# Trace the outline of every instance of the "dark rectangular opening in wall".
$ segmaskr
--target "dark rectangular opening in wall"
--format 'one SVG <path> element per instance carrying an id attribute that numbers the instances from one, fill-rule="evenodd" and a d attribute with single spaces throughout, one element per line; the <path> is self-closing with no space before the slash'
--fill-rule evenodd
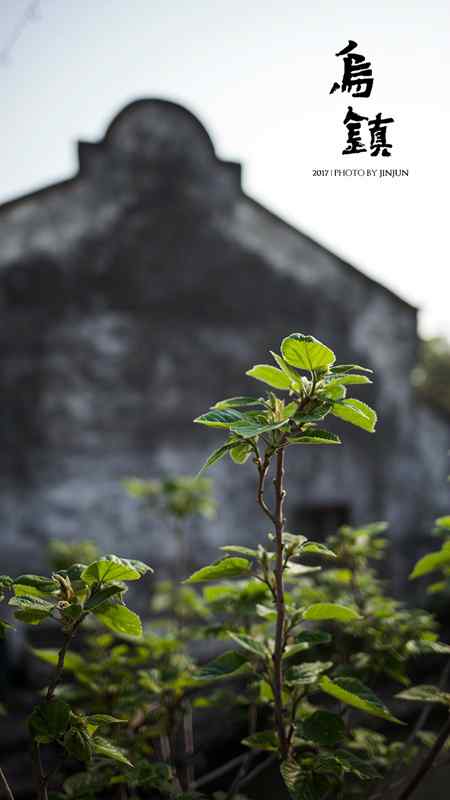
<path id="1" fill-rule="evenodd" d="M 313 504 L 300 506 L 296 509 L 293 517 L 294 525 L 292 529 L 294 533 L 298 532 L 310 538 L 325 539 L 329 534 L 333 533 L 342 525 L 350 524 L 351 516 L 351 507 L 349 504 L 342 503 L 338 504 Z"/>

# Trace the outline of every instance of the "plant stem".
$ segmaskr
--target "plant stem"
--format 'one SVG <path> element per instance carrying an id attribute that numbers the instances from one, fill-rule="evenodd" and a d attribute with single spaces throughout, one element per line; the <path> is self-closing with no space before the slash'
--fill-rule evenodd
<path id="1" fill-rule="evenodd" d="M 0 782 L 3 784 L 8 800 L 14 800 L 14 796 L 4 773 L 2 769 L 0 767 Z"/>
<path id="2" fill-rule="evenodd" d="M 64 668 L 65 658 L 68 649 L 77 630 L 87 615 L 88 614 L 83 614 L 65 634 L 64 642 L 58 654 L 58 661 L 52 678 L 49 684 L 46 695 L 46 701 L 50 702 L 53 698 L 56 689 L 61 679 Z"/>
<path id="3" fill-rule="evenodd" d="M 432 704 L 428 702 L 421 711 L 412 730 L 407 738 L 401 751 L 398 757 L 398 766 L 389 772 L 380 782 L 375 793 L 371 794 L 369 800 L 375 800 L 383 795 L 383 791 L 389 786 L 398 785 L 396 779 L 399 775 L 403 759 L 409 748 L 414 742 L 418 734 L 423 728 L 432 710 Z M 450 658 L 446 663 L 441 673 L 438 685 L 441 690 L 445 690 L 450 672 Z"/>
<path id="4" fill-rule="evenodd" d="M 64 668 L 66 654 L 72 640 L 78 628 L 88 614 L 82 614 L 65 634 L 64 642 L 58 654 L 58 660 L 52 677 L 48 686 L 45 698 L 45 703 L 50 703 L 53 699 L 57 687 L 61 679 Z M 48 783 L 50 775 L 44 772 L 42 764 L 40 746 L 36 740 L 33 744 L 33 754 L 35 778 L 38 800 L 48 800 Z"/>
<path id="5" fill-rule="evenodd" d="M 410 735 L 407 740 L 405 749 L 411 744 L 412 744 L 417 735 L 423 728 L 432 710 L 432 704 L 428 703 L 423 708 Z M 445 665 L 441 673 L 438 685 L 439 689 L 444 690 L 447 684 L 450 672 L 450 660 L 448 660 Z"/>
<path id="6" fill-rule="evenodd" d="M 275 517 L 270 510 L 264 499 L 264 485 L 270 463 L 270 459 L 266 451 L 264 458 L 265 459 L 257 458 L 256 462 L 259 474 L 259 480 L 257 490 L 257 501 L 264 512 L 275 525 Z"/>
<path id="7" fill-rule="evenodd" d="M 194 754 L 193 714 L 191 702 L 187 701 L 185 707 L 183 718 L 183 728 L 185 752 L 186 760 L 185 775 L 186 789 L 189 791 L 195 779 L 194 768 L 192 761 Z"/>
<path id="8" fill-rule="evenodd" d="M 284 484 L 284 449 L 282 446 L 276 453 L 276 473 L 274 481 L 275 491 L 275 535 L 276 557 L 275 572 L 276 612 L 277 616 L 276 623 L 275 646 L 272 658 L 274 671 L 274 690 L 275 720 L 281 756 L 284 761 L 289 755 L 289 743 L 285 727 L 283 701 L 282 697 L 283 685 L 282 659 L 285 646 L 285 612 L 283 572 L 284 568 L 283 559 L 283 540 L 284 522 L 283 507 L 285 495 Z"/>
<path id="9" fill-rule="evenodd" d="M 247 759 L 248 755 L 249 754 L 245 753 L 234 758 L 225 764 L 208 773 L 195 781 L 192 787 L 193 789 L 197 789 L 215 780 L 233 769 Z"/>
<path id="10" fill-rule="evenodd" d="M 273 763 L 274 763 L 277 757 L 276 754 L 272 754 L 260 764 L 258 765 L 250 772 L 248 774 L 240 784 L 240 789 L 247 785 L 259 774 L 265 770 Z"/>
<path id="11" fill-rule="evenodd" d="M 37 791 L 37 800 L 48 800 L 47 779 L 43 769 L 41 757 L 40 746 L 38 742 L 34 741 L 33 744 L 33 757 L 36 787 Z"/>
<path id="12" fill-rule="evenodd" d="M 236 775 L 226 796 L 225 800 L 233 800 L 247 774 L 248 769 L 254 756 L 254 751 L 249 750 Z M 248 730 L 250 737 L 256 732 L 257 724 L 257 706 L 253 703 L 249 706 L 248 715 Z"/>
<path id="13" fill-rule="evenodd" d="M 450 715 L 446 722 L 442 728 L 434 744 L 430 749 L 412 778 L 408 784 L 398 797 L 398 800 L 408 800 L 412 795 L 432 767 L 434 762 L 442 749 L 447 739 L 450 735 Z"/>

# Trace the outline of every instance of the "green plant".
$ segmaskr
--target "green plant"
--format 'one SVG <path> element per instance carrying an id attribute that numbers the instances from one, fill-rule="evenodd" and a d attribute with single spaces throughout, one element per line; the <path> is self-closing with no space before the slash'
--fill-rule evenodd
<path id="1" fill-rule="evenodd" d="M 53 617 L 61 627 L 63 642 L 59 650 L 39 649 L 34 653 L 54 669 L 44 699 L 30 719 L 39 800 L 99 800 L 117 792 L 118 799 L 244 800 L 242 793 L 257 773 L 276 764 L 292 800 L 337 800 L 389 798 L 408 800 L 448 745 L 450 696 L 446 689 L 450 659 L 437 686 L 412 685 L 418 659 L 448 657 L 450 646 L 438 640 L 438 626 L 431 614 L 412 608 L 390 596 L 377 568 L 386 555 L 385 523 L 343 527 L 324 542 L 311 541 L 302 533 L 288 531 L 285 520 L 286 450 L 298 445 L 340 445 L 340 437 L 326 425 L 333 417 L 372 433 L 376 427 L 376 412 L 360 400 L 346 395 L 349 387 L 371 383 L 365 368 L 355 365 L 336 365 L 332 350 L 312 337 L 294 333 L 282 341 L 281 354 L 273 354 L 277 366 L 257 365 L 247 373 L 270 387 L 263 396 L 236 397 L 220 401 L 195 422 L 227 432 L 227 440 L 210 455 L 202 471 L 227 455 L 239 466 L 249 461 L 255 471 L 257 504 L 272 528 L 254 547 L 225 543 L 220 560 L 196 570 L 181 586 L 160 580 L 151 599 L 152 625 L 143 628 L 138 617 L 123 604 L 127 580 L 137 580 L 148 568 L 143 564 L 111 556 L 100 558 L 90 543 L 52 545 L 53 577 L 27 576 L 0 579 L 0 595 L 11 594 L 18 619 L 33 625 Z M 210 518 L 214 510 L 209 481 L 185 476 L 154 481 L 126 480 L 126 489 L 160 514 L 179 541 L 179 566 L 187 566 L 185 527 L 198 515 Z M 242 741 L 245 751 L 210 772 L 196 775 L 195 727 L 206 713 L 223 714 L 224 707 L 246 731 Z M 53 773 L 41 763 L 41 746 L 48 745 L 83 763 L 82 770 L 63 774 L 51 796 L 47 789 Z M 450 557 L 446 539 L 438 552 L 421 558 L 413 572 L 413 578 L 439 570 L 441 578 L 432 591 L 446 591 L 450 580 Z M 404 701 L 420 703 L 421 711 L 408 734 L 399 719 Z M 425 728 L 431 703 L 447 709 L 447 719 L 438 733 Z M 217 652 L 212 660 L 194 657 L 194 645 L 216 640 Z M 219 777 L 227 790 L 204 795 Z M 82 624 L 81 650 L 68 650 Z M 438 531 L 450 532 L 449 517 L 438 520 Z M 86 554 L 93 556 L 92 564 L 69 564 Z M 5 776 L 0 772 L 5 791 L 13 798 Z M 97 734 L 103 724 L 107 729 L 107 740 Z M 273 478 L 272 498 L 267 487 L 269 476 Z M 408 772 L 418 758 L 419 767 Z"/>
<path id="2" fill-rule="evenodd" d="M 14 609 L 16 619 L 28 625 L 39 625 L 51 619 L 60 627 L 63 643 L 50 659 L 54 668 L 43 699 L 33 710 L 28 723 L 32 746 L 37 800 L 48 800 L 48 786 L 53 773 L 45 768 L 42 756 L 43 745 L 61 751 L 65 756 L 86 763 L 96 758 L 109 759 L 129 764 L 125 754 L 98 731 L 124 721 L 105 714 L 81 714 L 72 708 L 69 702 L 57 695 L 63 671 L 70 662 L 76 663 L 78 655 L 68 652 L 72 642 L 82 624 L 92 616 L 113 631 L 132 637 L 142 637 L 142 628 L 140 618 L 126 606 L 124 598 L 128 582 L 138 580 L 151 569 L 142 562 L 109 555 L 98 558 L 89 564 L 78 563 L 55 572 L 50 577 L 28 574 L 20 575 L 15 579 L 1 577 L 2 590 L 11 594 L 9 603 Z M 2 772 L 3 784 L 10 798 L 15 797 Z"/>
<path id="3" fill-rule="evenodd" d="M 380 701 L 353 678 L 330 679 L 326 674 L 333 666 L 332 662 L 313 662 L 292 666 L 291 658 L 309 647 L 307 622 L 317 620 L 356 621 L 361 617 L 355 606 L 332 603 L 316 603 L 304 608 L 286 603 L 286 584 L 297 580 L 303 569 L 302 562 L 310 553 L 333 559 L 336 555 L 322 544 L 308 541 L 305 536 L 286 532 L 284 505 L 286 492 L 284 484 L 286 448 L 301 445 L 335 445 L 341 442 L 336 434 L 317 425 L 330 414 L 370 432 L 375 430 L 376 413 L 362 401 L 347 397 L 347 386 L 371 383 L 364 373 L 371 371 L 356 365 L 335 365 L 335 356 L 331 349 L 311 336 L 295 333 L 283 339 L 280 355 L 272 353 L 277 366 L 257 365 L 247 375 L 286 393 L 287 401 L 270 391 L 263 397 L 236 397 L 221 401 L 195 420 L 199 424 L 228 430 L 228 440 L 209 457 L 203 469 L 210 466 L 228 453 L 239 465 L 251 457 L 257 470 L 257 501 L 274 528 L 268 537 L 275 544 L 272 551 L 260 545 L 256 551 L 233 545 L 222 548 L 228 553 L 224 559 L 200 570 L 189 578 L 190 583 L 213 581 L 250 574 L 267 587 L 271 596 L 266 615 L 273 615 L 275 628 L 273 640 L 230 634 L 241 648 L 232 655 L 239 667 L 254 670 L 266 683 L 272 698 L 275 732 L 264 732 L 264 737 L 280 755 L 282 776 L 293 796 L 299 797 L 308 791 L 324 793 L 333 789 L 343 773 L 354 770 L 351 756 L 340 746 L 345 737 L 345 727 L 341 720 L 327 711 L 318 712 L 325 728 L 333 729 L 325 756 L 315 745 L 303 746 L 302 741 L 311 737 L 312 721 L 304 728 L 304 723 L 298 719 L 299 706 L 308 694 L 320 690 L 341 701 L 396 722 Z M 265 493 L 265 483 L 274 462 L 274 500 L 271 507 Z M 322 743 L 327 736 L 321 731 Z"/>

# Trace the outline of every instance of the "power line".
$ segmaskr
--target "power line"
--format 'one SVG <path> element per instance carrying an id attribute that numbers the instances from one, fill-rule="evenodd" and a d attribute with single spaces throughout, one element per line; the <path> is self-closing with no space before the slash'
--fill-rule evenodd
<path id="1" fill-rule="evenodd" d="M 41 0 L 32 0 L 28 4 L 20 18 L 19 18 L 10 35 L 3 46 L 0 50 L 0 65 L 4 66 L 8 64 L 10 60 L 12 52 L 17 42 L 28 25 L 30 23 L 35 22 L 41 18 L 39 13 Z"/>

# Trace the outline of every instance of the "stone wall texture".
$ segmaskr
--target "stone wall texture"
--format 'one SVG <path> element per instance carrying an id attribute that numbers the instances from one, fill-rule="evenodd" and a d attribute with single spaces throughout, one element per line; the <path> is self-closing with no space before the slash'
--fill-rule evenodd
<path id="1" fill-rule="evenodd" d="M 76 177 L 1 206 L 0 297 L 1 310 L 0 529 L 3 569 L 36 569 L 43 562 L 43 543 L 49 538 L 95 538 L 105 550 L 147 558 L 156 566 L 169 566 L 174 552 L 173 540 L 121 487 L 122 477 L 195 472 L 221 436 L 192 424 L 192 419 L 221 397 L 254 391 L 253 381 L 243 374 L 252 364 L 268 361 L 268 350 L 277 348 L 282 337 L 293 331 L 311 333 L 334 347 L 341 362 L 363 363 L 375 370 L 375 384 L 354 393 L 377 407 L 381 417 L 375 437 L 336 421 L 335 429 L 346 435 L 341 448 L 304 448 L 289 452 L 288 500 L 293 526 L 306 509 L 319 513 L 345 508 L 354 522 L 389 520 L 399 559 L 407 541 L 429 528 L 435 515 L 446 512 L 449 420 L 417 405 L 409 378 L 417 357 L 416 310 L 242 193 L 239 164 L 218 160 L 206 129 L 184 108 L 163 100 L 133 102 L 115 118 L 100 143 L 79 145 L 80 167 Z M 215 524 L 197 526 L 190 543 L 195 565 L 215 556 L 217 544 L 227 541 L 251 542 L 266 532 L 266 522 L 255 513 L 252 466 L 237 467 L 225 460 L 214 469 L 219 515 Z"/>

